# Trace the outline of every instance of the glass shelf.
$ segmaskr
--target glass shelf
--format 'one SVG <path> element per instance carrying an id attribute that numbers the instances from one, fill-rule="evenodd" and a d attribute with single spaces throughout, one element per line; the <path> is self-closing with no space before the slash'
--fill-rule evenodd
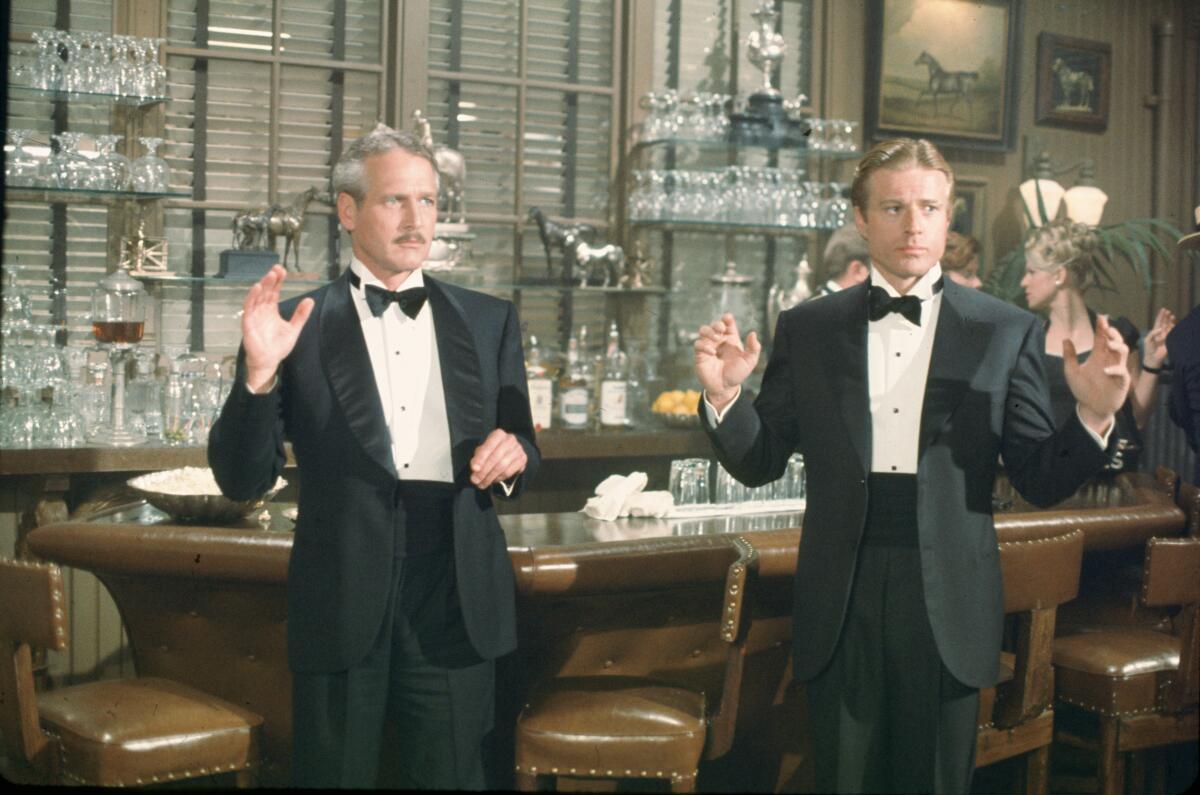
<path id="1" fill-rule="evenodd" d="M 86 189 L 67 189 L 17 186 L 9 184 L 6 188 L 6 201 L 17 201 L 92 203 L 105 203 L 120 200 L 147 201 L 162 199 L 189 199 L 193 196 L 190 191 L 147 192 L 94 190 Z"/>
<path id="2" fill-rule="evenodd" d="M 649 295 L 667 293 L 666 287 L 657 286 L 637 288 L 566 285 L 558 282 L 542 284 L 530 283 L 517 284 L 507 283 L 469 285 L 470 289 L 486 291 L 549 291 L 598 294 Z M 168 272 L 131 271 L 130 275 L 146 283 L 162 285 L 194 285 L 235 287 L 242 289 L 259 280 L 255 278 L 242 278 L 213 276 L 197 277 Z M 299 278 L 292 272 L 283 283 L 282 288 L 311 289 L 330 283 L 327 279 Z M 432 277 L 446 280 L 447 273 L 428 272 Z"/>
<path id="3" fill-rule="evenodd" d="M 628 223 L 635 227 L 672 231 L 717 234 L 754 234 L 788 236 L 806 236 L 815 234 L 824 230 L 815 228 L 775 225 L 763 225 L 736 223 L 701 221 L 636 220 Z"/>
<path id="4" fill-rule="evenodd" d="M 835 150 L 815 149 L 809 146 L 807 142 L 799 143 L 735 143 L 723 140 L 673 138 L 641 141 L 634 145 L 634 150 L 661 147 L 693 148 L 701 151 L 734 152 L 749 149 L 786 151 L 801 155 L 836 160 L 859 159 L 863 153 L 856 150 Z"/>
<path id="5" fill-rule="evenodd" d="M 480 289 L 569 292 L 584 294 L 606 294 L 645 295 L 666 294 L 667 288 L 660 286 L 656 286 L 636 288 L 569 285 L 560 283 L 548 283 L 542 284 L 530 283 L 522 284 L 508 284 L 484 285 L 475 289 Z"/>
<path id="6" fill-rule="evenodd" d="M 148 107 L 169 101 L 169 97 L 163 96 L 146 97 L 117 94 L 39 89 L 28 86 L 8 84 L 7 91 L 9 99 L 32 98 L 42 98 L 55 101 L 103 103 L 139 107 Z"/>

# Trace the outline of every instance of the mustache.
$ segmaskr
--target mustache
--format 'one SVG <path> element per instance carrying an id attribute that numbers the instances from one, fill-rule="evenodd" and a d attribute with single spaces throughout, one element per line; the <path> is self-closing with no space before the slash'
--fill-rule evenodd
<path id="1" fill-rule="evenodd" d="M 424 235 L 414 230 L 412 231 L 406 231 L 393 240 L 394 243 L 401 244 L 410 242 L 425 243 Z"/>

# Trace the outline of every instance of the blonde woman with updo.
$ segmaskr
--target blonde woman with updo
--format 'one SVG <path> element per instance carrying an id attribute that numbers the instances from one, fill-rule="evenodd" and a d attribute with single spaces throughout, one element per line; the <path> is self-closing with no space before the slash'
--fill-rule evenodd
<path id="1" fill-rule="evenodd" d="M 1056 222 L 1039 228 L 1026 243 L 1026 269 L 1021 283 L 1029 308 L 1045 316 L 1046 339 L 1044 362 L 1056 424 L 1061 425 L 1074 408 L 1076 400 L 1068 387 L 1064 374 L 1063 347 L 1069 343 L 1077 353 L 1080 362 L 1085 361 L 1092 349 L 1096 314 L 1086 304 L 1082 293 L 1094 283 L 1093 255 L 1097 242 L 1094 231 L 1086 225 L 1069 222 Z M 1136 470 L 1142 441 L 1141 433 L 1156 405 L 1156 394 L 1167 353 L 1165 340 L 1176 319 L 1171 312 L 1162 307 L 1157 314 L 1153 328 L 1145 335 L 1140 353 L 1138 347 L 1140 332 L 1126 317 L 1109 318 L 1110 325 L 1119 331 L 1130 351 L 1128 359 L 1132 385 L 1126 403 L 1118 413 L 1116 432 L 1125 443 L 1108 468 L 1114 471 Z"/>

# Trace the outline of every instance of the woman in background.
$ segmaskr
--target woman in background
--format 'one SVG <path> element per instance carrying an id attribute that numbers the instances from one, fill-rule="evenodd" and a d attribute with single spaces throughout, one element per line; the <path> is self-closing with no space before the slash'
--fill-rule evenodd
<path id="1" fill-rule="evenodd" d="M 982 283 L 979 274 L 979 256 L 981 248 L 979 243 L 974 237 L 951 231 L 947 235 L 945 251 L 940 261 L 944 273 L 952 280 L 963 286 L 980 290 Z"/>
<path id="2" fill-rule="evenodd" d="M 1060 425 L 1077 403 L 1066 385 L 1062 354 L 1065 340 L 1072 342 L 1081 362 L 1086 359 L 1092 348 L 1096 313 L 1086 306 L 1083 293 L 1094 281 L 1091 252 L 1096 242 L 1093 231 L 1086 225 L 1067 221 L 1049 224 L 1038 229 L 1026 243 L 1026 268 L 1021 283 L 1030 309 L 1046 316 L 1045 368 L 1056 424 Z M 1152 329 L 1146 335 L 1138 352 L 1139 330 L 1125 317 L 1109 318 L 1109 323 L 1120 332 L 1130 349 L 1129 364 L 1133 384 L 1127 402 L 1117 414 L 1117 451 L 1109 467 L 1112 471 L 1131 471 L 1136 469 L 1142 444 L 1141 433 L 1156 405 L 1156 392 L 1167 353 L 1165 339 L 1175 322 L 1173 313 L 1162 307 L 1158 312 Z"/>

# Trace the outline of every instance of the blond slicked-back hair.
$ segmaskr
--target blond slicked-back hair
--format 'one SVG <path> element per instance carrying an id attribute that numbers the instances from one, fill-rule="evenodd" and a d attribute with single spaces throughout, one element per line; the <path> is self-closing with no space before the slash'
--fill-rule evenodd
<path id="1" fill-rule="evenodd" d="M 852 205 L 866 216 L 868 199 L 868 182 L 871 175 L 881 169 L 899 170 L 916 167 L 939 171 L 945 175 L 949 184 L 948 206 L 952 206 L 955 180 L 953 172 L 936 146 L 926 139 L 896 138 L 883 141 L 873 147 L 859 162 L 856 168 L 851 189 Z"/>

